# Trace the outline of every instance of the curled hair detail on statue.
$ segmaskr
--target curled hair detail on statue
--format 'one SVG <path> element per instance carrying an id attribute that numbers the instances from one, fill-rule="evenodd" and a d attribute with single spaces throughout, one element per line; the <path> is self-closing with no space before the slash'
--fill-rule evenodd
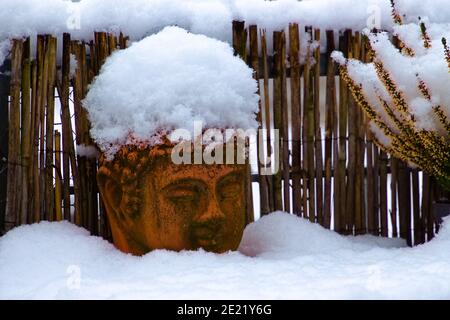
<path id="1" fill-rule="evenodd" d="M 151 168 L 157 158 L 167 156 L 169 156 L 173 146 L 167 139 L 164 144 L 157 145 L 152 147 L 136 145 L 128 145 L 122 146 L 120 150 L 115 154 L 114 159 L 109 162 L 103 154 L 99 157 L 99 167 L 97 175 L 98 179 L 108 178 L 113 180 L 119 182 L 122 189 L 122 196 L 121 205 L 126 216 L 133 219 L 138 218 L 142 202 L 142 193 L 140 181 Z"/>

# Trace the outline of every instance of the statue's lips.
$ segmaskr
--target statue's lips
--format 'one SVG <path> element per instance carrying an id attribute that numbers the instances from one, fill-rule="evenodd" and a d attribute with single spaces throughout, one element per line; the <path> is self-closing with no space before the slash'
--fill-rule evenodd
<path id="1" fill-rule="evenodd" d="M 192 231 L 193 236 L 195 240 L 200 246 L 205 247 L 213 246 L 217 244 L 217 241 L 220 236 L 220 226 L 196 226 Z"/>

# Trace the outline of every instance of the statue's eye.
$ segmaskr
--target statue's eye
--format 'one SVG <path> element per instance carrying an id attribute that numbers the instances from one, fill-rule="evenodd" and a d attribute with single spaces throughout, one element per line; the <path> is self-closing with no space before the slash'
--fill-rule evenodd
<path id="1" fill-rule="evenodd" d="M 171 188 L 169 191 L 168 189 L 167 197 L 171 200 L 177 202 L 184 202 L 193 201 L 197 199 L 197 193 L 195 190 L 185 187 L 179 187 L 175 188 Z"/>
<path id="2" fill-rule="evenodd" d="M 230 181 L 230 182 L 221 185 L 218 191 L 221 200 L 230 200 L 235 199 L 239 197 L 241 192 L 241 187 L 239 183 L 234 181 Z"/>

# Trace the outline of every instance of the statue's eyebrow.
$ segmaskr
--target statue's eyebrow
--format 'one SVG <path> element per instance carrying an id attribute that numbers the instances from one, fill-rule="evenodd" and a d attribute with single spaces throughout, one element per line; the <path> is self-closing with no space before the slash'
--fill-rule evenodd
<path id="1" fill-rule="evenodd" d="M 225 183 L 232 182 L 239 182 L 240 178 L 239 180 L 240 176 L 244 173 L 241 171 L 233 171 L 220 178 L 216 185 L 220 187 L 222 185 Z"/>
<path id="2" fill-rule="evenodd" d="M 168 189 L 180 187 L 181 188 L 186 188 L 195 187 L 206 188 L 207 184 L 203 181 L 199 179 L 193 178 L 181 178 L 183 179 L 179 179 L 172 181 L 162 188 L 163 191 L 167 191 Z"/>

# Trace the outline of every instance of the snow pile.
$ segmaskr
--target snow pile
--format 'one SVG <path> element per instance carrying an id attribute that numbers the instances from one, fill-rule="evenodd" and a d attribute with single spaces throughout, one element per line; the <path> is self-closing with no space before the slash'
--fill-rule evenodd
<path id="1" fill-rule="evenodd" d="M 91 135 L 99 146 L 108 156 L 112 156 L 121 146 L 138 142 L 147 145 L 152 145 L 159 142 L 162 136 L 176 129 L 184 129 L 191 132 L 191 138 L 194 130 L 194 121 L 198 121 L 206 128 L 241 128 L 245 130 L 258 127 L 255 119 L 258 108 L 257 82 L 252 78 L 252 70 L 238 57 L 233 55 L 233 49 L 226 43 L 200 35 L 192 34 L 178 27 L 166 27 L 163 31 L 135 43 L 127 49 L 115 52 L 105 63 L 91 86 L 83 104 L 87 110 L 92 126 Z"/>
<path id="2" fill-rule="evenodd" d="M 51 298 L 70 299 L 81 298 L 218 299 L 222 298 L 235 299 L 332 298 L 341 299 L 388 298 L 417 299 L 450 298 L 450 226 L 447 220 L 439 235 L 429 243 L 415 248 L 407 248 L 398 240 L 375 239 L 367 236 L 355 238 L 342 237 L 299 218 L 283 213 L 276 213 L 265 217 L 247 227 L 239 252 L 233 252 L 219 255 L 200 251 L 174 252 L 159 250 L 140 257 L 123 254 L 101 238 L 89 236 L 87 232 L 66 222 L 51 223 L 47 222 L 15 228 L 0 239 L 0 298 Z"/>
<path id="3" fill-rule="evenodd" d="M 274 30 L 284 29 L 288 23 L 295 22 L 305 25 L 336 30 L 348 28 L 359 30 L 374 24 L 379 28 L 388 30 L 392 28 L 390 0 L 311 0 L 307 1 L 287 0 L 270 1 L 260 0 L 94 0 L 82 0 L 76 3 L 64 0 L 1 0 L 0 5 L 0 40 L 8 38 L 47 33 L 60 35 L 64 32 L 70 32 L 74 38 L 92 40 L 93 31 L 122 31 L 134 40 L 138 40 L 158 31 L 169 25 L 177 25 L 194 33 L 203 34 L 226 41 L 231 41 L 231 20 L 242 19 L 250 23 L 256 23 L 270 33 Z M 450 18 L 450 7 L 447 0 L 396 0 L 396 7 L 411 21 L 416 21 L 419 16 L 423 17 L 428 16 L 432 22 L 448 22 Z"/>

